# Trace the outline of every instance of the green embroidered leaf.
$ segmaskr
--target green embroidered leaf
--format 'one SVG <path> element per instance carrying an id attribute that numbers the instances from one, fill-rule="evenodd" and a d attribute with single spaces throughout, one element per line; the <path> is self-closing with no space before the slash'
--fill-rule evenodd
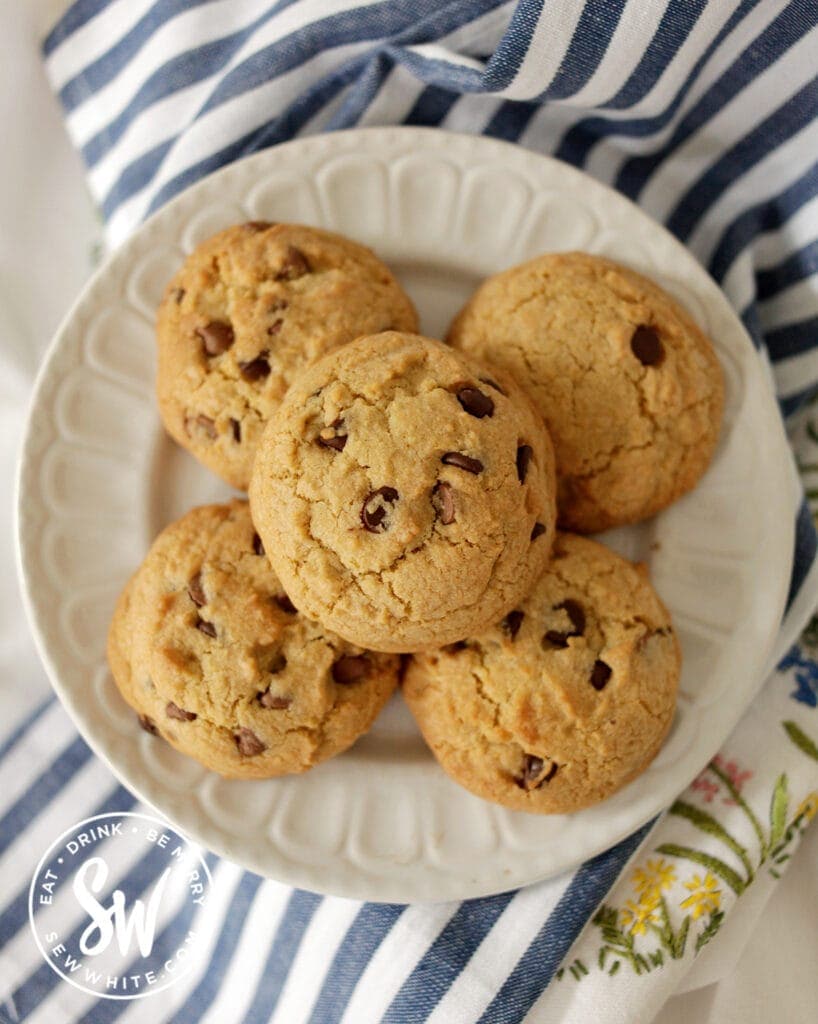
<path id="1" fill-rule="evenodd" d="M 670 843 L 659 846 L 657 852 L 663 854 L 689 860 L 706 868 L 724 880 L 737 895 L 741 894 L 748 885 L 734 869 L 718 858 L 692 848 Z"/>
<path id="2" fill-rule="evenodd" d="M 734 853 L 739 857 L 747 872 L 747 881 L 752 880 L 754 872 L 748 853 L 745 847 L 737 841 L 733 837 L 712 815 L 685 801 L 676 800 L 670 809 L 671 813 L 686 819 L 702 831 L 720 840 Z"/>
<path id="3" fill-rule="evenodd" d="M 794 721 L 785 721 L 783 726 L 793 743 L 807 755 L 818 762 L 818 746 L 800 728 Z"/>
<path id="4" fill-rule="evenodd" d="M 598 966 L 600 970 L 604 969 L 606 957 L 607 957 L 608 949 L 605 945 L 599 948 L 598 961 Z"/>
<path id="5" fill-rule="evenodd" d="M 688 935 L 690 926 L 691 918 L 686 916 L 679 931 L 674 944 L 674 958 L 681 959 L 684 955 Z"/>
<path id="6" fill-rule="evenodd" d="M 697 954 L 715 935 L 718 931 L 724 919 L 724 911 L 716 911 L 711 916 L 707 925 L 699 935 L 696 942 L 695 951 Z"/>
<path id="7" fill-rule="evenodd" d="M 806 430 L 808 435 L 814 442 L 818 443 L 818 430 L 812 420 L 807 421 Z"/>
<path id="8" fill-rule="evenodd" d="M 768 847 L 773 847 L 781 840 L 786 828 L 786 822 L 789 799 L 786 773 L 782 773 L 776 783 L 771 802 L 770 815 L 770 823 L 771 827 Z"/>
<path id="9" fill-rule="evenodd" d="M 616 960 L 612 965 L 609 971 L 609 976 L 616 974 L 620 967 L 620 961 Z"/>
<path id="10" fill-rule="evenodd" d="M 561 981 L 564 975 L 564 968 L 559 968 L 557 971 L 555 976 L 558 981 Z"/>
<path id="11" fill-rule="evenodd" d="M 662 951 L 663 950 L 659 949 L 649 954 L 651 962 L 655 967 L 663 966 L 664 960 Z"/>

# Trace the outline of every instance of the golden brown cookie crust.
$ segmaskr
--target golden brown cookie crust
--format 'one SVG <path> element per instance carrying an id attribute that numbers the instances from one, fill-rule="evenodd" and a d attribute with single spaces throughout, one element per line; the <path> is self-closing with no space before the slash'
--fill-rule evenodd
<path id="1" fill-rule="evenodd" d="M 226 229 L 196 247 L 169 284 L 157 314 L 158 357 L 157 392 L 161 416 L 170 435 L 208 467 L 236 488 L 247 489 L 255 450 L 265 424 L 302 368 L 329 350 L 360 335 L 390 328 L 416 330 L 417 312 L 388 268 L 367 248 L 336 234 L 306 226 L 252 222 Z"/>
<path id="2" fill-rule="evenodd" d="M 658 752 L 673 717 L 682 654 L 668 614 L 643 572 L 593 540 L 558 532 L 552 561 L 527 596 L 506 618 L 464 644 L 415 656 L 407 669 L 402 692 L 432 750 L 446 772 L 473 793 L 511 808 L 537 813 L 566 813 L 586 807 L 612 794 L 643 771 Z"/>
<path id="3" fill-rule="evenodd" d="M 358 340 L 326 356 L 299 377 L 271 421 L 259 448 L 250 489 L 253 518 L 277 572 L 299 608 L 352 642 L 381 651 L 412 651 L 452 642 L 497 619 L 514 606 L 544 566 L 552 543 L 555 517 L 553 455 L 546 430 L 525 396 L 509 376 L 494 372 L 437 341 L 396 331 Z"/>
<path id="4" fill-rule="evenodd" d="M 487 279 L 452 323 L 448 339 L 455 347 L 508 370 L 529 393 L 549 427 L 557 458 L 559 522 L 564 528 L 587 534 L 650 517 L 693 488 L 710 463 L 719 435 L 724 396 L 723 375 L 711 343 L 677 302 L 650 280 L 607 259 L 580 253 L 547 254 Z"/>
<path id="5" fill-rule="evenodd" d="M 246 501 L 196 508 L 162 532 L 120 597 L 109 634 L 108 655 L 114 678 L 125 700 L 138 711 L 144 726 L 214 771 L 228 777 L 259 778 L 303 771 L 349 747 L 371 724 L 396 687 L 399 665 L 397 657 L 366 653 L 322 629 L 296 611 L 271 568 L 252 525 Z"/>

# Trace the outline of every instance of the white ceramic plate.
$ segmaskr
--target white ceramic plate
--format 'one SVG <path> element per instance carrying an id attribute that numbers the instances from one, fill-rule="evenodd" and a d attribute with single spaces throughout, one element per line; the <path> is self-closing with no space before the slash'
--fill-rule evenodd
<path id="1" fill-rule="evenodd" d="M 612 845 L 665 807 L 717 750 L 759 687 L 781 616 L 790 574 L 794 519 L 789 450 L 759 361 L 743 328 L 715 284 L 681 245 L 628 201 L 564 164 L 497 141 L 408 128 L 359 130 L 293 141 L 229 166 L 189 189 L 147 222 L 95 276 L 61 326 L 38 380 L 19 475 L 19 557 L 32 626 L 53 685 L 85 738 L 127 786 L 197 841 L 259 873 L 314 890 L 382 901 L 444 900 L 500 892 L 557 873 Z M 335 229 L 374 247 L 396 272 L 418 305 L 425 333 L 438 336 L 482 277 L 547 250 L 582 249 L 609 256 L 649 274 L 680 298 L 713 339 L 726 374 L 727 398 L 724 432 L 712 467 L 697 489 L 653 521 L 608 537 L 623 554 L 649 562 L 653 582 L 673 614 L 685 657 L 677 717 L 667 743 L 649 771 L 623 791 L 592 809 L 565 817 L 539 817 L 503 810 L 468 794 L 446 778 L 429 754 L 398 696 L 354 749 L 303 776 L 259 782 L 222 780 L 142 731 L 116 690 L 104 661 L 106 631 L 118 592 L 161 528 L 193 505 L 226 497 L 228 489 L 173 444 L 162 431 L 154 398 L 154 313 L 165 283 L 194 245 L 220 228 L 247 219 L 293 220 Z"/>

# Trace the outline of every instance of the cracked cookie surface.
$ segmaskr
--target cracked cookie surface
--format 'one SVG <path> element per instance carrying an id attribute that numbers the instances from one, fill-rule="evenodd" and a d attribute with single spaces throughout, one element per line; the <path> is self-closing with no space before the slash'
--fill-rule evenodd
<path id="1" fill-rule="evenodd" d="M 120 597 L 109 632 L 108 655 L 114 678 L 125 700 L 138 712 L 142 725 L 209 768 L 227 777 L 259 778 L 301 772 L 347 748 L 369 728 L 397 684 L 399 658 L 362 651 L 311 622 L 295 609 L 269 564 L 244 501 L 195 508 L 161 533 Z"/>
<path id="2" fill-rule="evenodd" d="M 415 309 L 388 268 L 369 249 L 336 234 L 299 225 L 250 222 L 224 230 L 197 246 L 171 281 L 160 304 L 157 321 L 158 357 L 157 390 L 161 418 L 172 437 L 231 485 L 246 490 L 258 441 L 270 416 L 302 368 L 331 349 L 362 335 L 386 329 L 413 330 L 418 326 Z"/>
<path id="3" fill-rule="evenodd" d="M 414 656 L 406 672 L 402 692 L 438 762 L 453 779 L 481 797 L 515 809 L 538 813 L 567 813 L 603 800 L 642 772 L 657 753 L 672 721 L 681 662 L 680 649 L 668 613 L 641 570 L 593 540 L 558 532 L 551 562 L 526 598 L 493 627 L 449 648 Z"/>
<path id="4" fill-rule="evenodd" d="M 324 357 L 299 377 L 269 425 L 259 449 L 249 493 L 254 521 L 276 570 L 294 601 L 304 612 L 351 641 L 376 650 L 408 652 L 455 641 L 504 615 L 522 596 L 546 563 L 553 537 L 555 520 L 553 452 L 543 423 L 513 380 L 438 342 L 415 335 L 391 332 L 358 340 Z"/>
<path id="5" fill-rule="evenodd" d="M 557 462 L 559 522 L 564 528 L 587 534 L 648 518 L 694 487 L 708 466 L 717 444 L 723 407 L 723 374 L 709 340 L 677 302 L 650 280 L 611 261 L 581 253 L 544 255 L 486 280 L 452 323 L 448 339 L 455 347 L 509 370 L 531 396 L 551 431 Z"/>

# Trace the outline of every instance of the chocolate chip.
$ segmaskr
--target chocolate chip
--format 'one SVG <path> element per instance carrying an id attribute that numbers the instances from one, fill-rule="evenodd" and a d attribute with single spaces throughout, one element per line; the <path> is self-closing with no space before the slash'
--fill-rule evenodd
<path id="1" fill-rule="evenodd" d="M 441 457 L 441 462 L 446 465 L 451 465 L 473 474 L 478 474 L 484 469 L 483 462 L 459 452 L 447 452 Z"/>
<path id="2" fill-rule="evenodd" d="M 452 488 L 447 482 L 438 481 L 432 491 L 432 502 L 439 520 L 444 525 L 449 525 L 455 521 L 455 509 Z"/>
<path id="3" fill-rule="evenodd" d="M 573 626 L 573 631 L 570 635 L 578 636 L 583 634 L 586 623 L 586 619 L 584 609 L 579 603 L 572 599 L 567 599 L 555 607 L 559 609 L 565 610 Z"/>
<path id="4" fill-rule="evenodd" d="M 277 335 L 280 331 L 283 324 L 283 319 L 278 318 L 268 327 L 266 331 L 267 335 L 272 336 Z"/>
<path id="5" fill-rule="evenodd" d="M 287 659 L 283 652 L 276 652 L 271 659 L 267 669 L 270 674 L 277 675 L 284 671 L 287 665 Z"/>
<path id="6" fill-rule="evenodd" d="M 202 607 L 207 601 L 203 588 L 201 577 L 201 571 L 198 571 L 189 581 L 187 591 L 189 597 L 197 607 Z"/>
<path id="7" fill-rule="evenodd" d="M 168 717 L 182 721 L 192 721 L 197 718 L 197 714 L 183 709 L 181 708 L 173 702 L 169 702 L 166 707 L 166 713 Z"/>
<path id="8" fill-rule="evenodd" d="M 546 774 L 542 775 L 545 764 L 544 759 L 531 755 L 525 755 L 521 776 L 516 779 L 518 785 L 522 788 L 529 791 L 538 788 L 543 784 L 551 781 L 557 772 L 558 766 L 556 762 L 552 762 Z"/>
<path id="9" fill-rule="evenodd" d="M 261 220 L 247 221 L 243 226 L 245 230 L 254 233 L 265 230 L 273 226 L 273 222 L 270 222 Z"/>
<path id="10" fill-rule="evenodd" d="M 137 718 L 142 729 L 152 735 L 160 735 L 157 727 L 152 719 L 148 716 L 144 714 L 140 714 Z"/>
<path id="11" fill-rule="evenodd" d="M 266 351 L 254 359 L 246 362 L 239 362 L 239 368 L 244 379 L 250 382 L 255 382 L 266 378 L 270 372 L 270 367 Z"/>
<path id="12" fill-rule="evenodd" d="M 381 532 L 387 528 L 384 522 L 387 514 L 387 505 L 392 504 L 398 500 L 399 494 L 394 488 L 386 486 L 371 492 L 366 498 L 362 506 L 360 515 L 361 521 L 365 529 L 370 532 Z"/>
<path id="13" fill-rule="evenodd" d="M 510 636 L 512 640 L 515 638 L 521 626 L 525 613 L 520 610 L 512 610 L 503 620 L 502 625 L 505 630 Z"/>
<path id="14" fill-rule="evenodd" d="M 261 556 L 265 554 L 265 550 L 262 542 L 260 537 L 258 533 L 254 533 L 253 538 L 252 544 L 253 550 L 256 555 Z"/>
<path id="15" fill-rule="evenodd" d="M 533 451 L 530 445 L 525 444 L 518 446 L 516 457 L 516 465 L 518 478 L 521 483 L 525 481 L 529 465 L 533 455 Z"/>
<path id="16" fill-rule="evenodd" d="M 234 342 L 234 331 L 230 324 L 223 321 L 212 321 L 203 327 L 197 328 L 196 332 L 202 341 L 205 352 L 209 356 L 217 356 L 228 350 Z"/>
<path id="17" fill-rule="evenodd" d="M 493 380 L 489 378 L 480 378 L 481 382 L 486 384 L 494 389 L 502 395 L 506 394 L 504 390 Z"/>
<path id="18" fill-rule="evenodd" d="M 478 389 L 470 386 L 461 386 L 456 394 L 459 403 L 467 413 L 477 418 L 492 417 L 494 409 L 494 402 L 490 397 Z"/>
<path id="19" fill-rule="evenodd" d="M 264 707 L 269 709 L 284 710 L 289 708 L 292 703 L 292 698 L 273 695 L 269 689 L 258 695 L 258 701 Z"/>
<path id="20" fill-rule="evenodd" d="M 297 609 L 286 594 L 283 594 L 274 596 L 273 600 L 280 609 L 286 613 L 292 615 L 297 614 Z"/>
<path id="21" fill-rule="evenodd" d="M 283 262 L 278 272 L 275 276 L 275 280 L 294 280 L 301 277 L 310 272 L 311 268 L 309 263 L 303 252 L 290 244 L 287 248 Z"/>
<path id="22" fill-rule="evenodd" d="M 340 433 L 339 431 L 344 425 L 343 419 L 338 419 L 328 427 L 323 428 L 316 440 L 319 445 L 328 448 L 338 451 L 343 451 L 348 438 L 346 433 Z"/>
<path id="23" fill-rule="evenodd" d="M 656 331 L 652 326 L 640 325 L 635 330 L 631 338 L 631 350 L 636 357 L 644 366 L 655 366 L 660 364 L 664 357 L 664 348 Z"/>
<path id="24" fill-rule="evenodd" d="M 190 437 L 190 428 L 192 424 L 211 439 L 216 439 L 218 434 L 214 420 L 206 415 L 200 414 L 195 417 L 187 417 L 185 421 L 185 426 L 188 434 Z"/>
<path id="25" fill-rule="evenodd" d="M 230 418 L 230 421 L 233 439 L 237 443 L 241 443 L 241 425 L 240 421 L 234 418 Z"/>
<path id="26" fill-rule="evenodd" d="M 596 660 L 591 673 L 590 681 L 595 690 L 600 691 L 605 687 L 612 674 L 612 670 L 610 666 L 601 660 Z"/>
<path id="27" fill-rule="evenodd" d="M 469 647 L 468 640 L 461 640 L 442 647 L 442 650 L 450 654 L 457 654 Z"/>
<path id="28" fill-rule="evenodd" d="M 175 288 L 172 293 L 173 299 L 177 305 L 181 304 L 181 303 L 187 291 L 183 288 Z"/>
<path id="29" fill-rule="evenodd" d="M 216 628 L 213 623 L 202 619 L 201 617 L 197 617 L 195 625 L 196 629 L 197 629 L 204 634 L 212 638 L 216 638 Z"/>
<path id="30" fill-rule="evenodd" d="M 536 522 L 533 527 L 531 533 L 530 540 L 533 541 L 546 532 L 545 526 L 541 522 Z"/>
<path id="31" fill-rule="evenodd" d="M 543 637 L 543 646 L 551 646 L 557 648 L 566 648 L 568 645 L 568 637 L 575 634 L 568 632 L 562 632 L 555 630 L 548 630 Z"/>
<path id="32" fill-rule="evenodd" d="M 245 756 L 255 756 L 263 752 L 266 748 L 265 744 L 249 729 L 242 727 L 234 735 L 234 739 L 236 743 L 239 753 Z"/>
<path id="33" fill-rule="evenodd" d="M 347 655 L 342 657 L 335 662 L 332 668 L 332 675 L 335 682 L 341 684 L 348 684 L 356 682 L 365 677 L 369 673 L 370 664 L 366 656 L 362 655 L 358 656 Z"/>

